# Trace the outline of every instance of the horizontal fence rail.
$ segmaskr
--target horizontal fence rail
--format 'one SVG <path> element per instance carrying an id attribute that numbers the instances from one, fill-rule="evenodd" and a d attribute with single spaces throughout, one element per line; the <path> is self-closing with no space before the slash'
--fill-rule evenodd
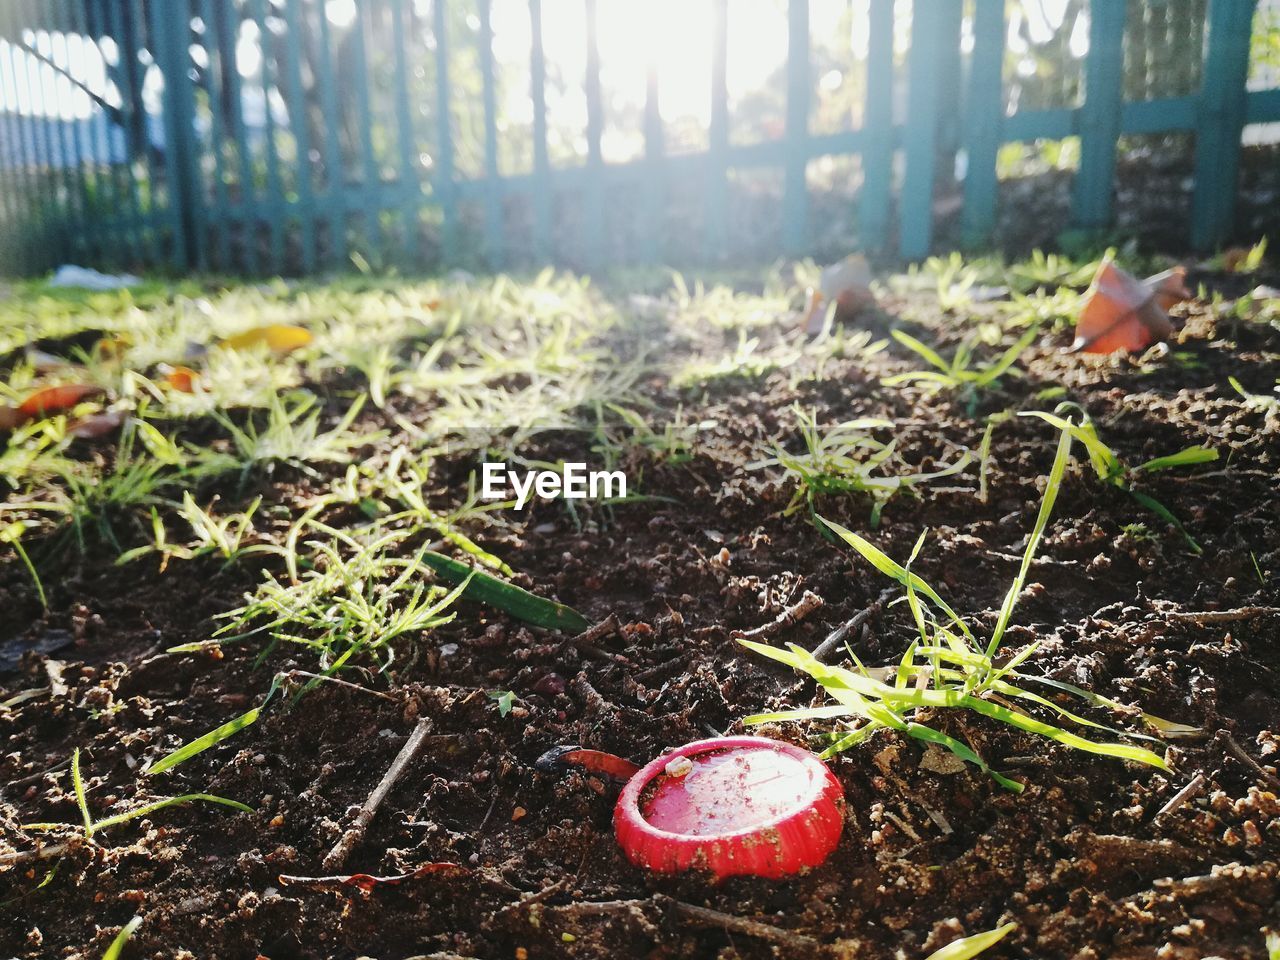
<path id="1" fill-rule="evenodd" d="M 1186 135 L 1194 140 L 1193 187 L 1186 235 L 1168 241 L 1210 250 L 1231 236 L 1245 126 L 1280 122 L 1280 82 L 1251 79 L 1251 41 L 1262 30 L 1280 30 L 1280 2 L 1260 0 L 1072 0 L 1033 5 L 1060 13 L 1057 24 L 1040 23 L 1022 0 L 851 0 L 847 5 L 774 0 L 697 0 L 639 5 L 622 0 L 8 0 L 0 5 L 0 269 L 34 273 L 62 262 L 249 273 L 302 273 L 359 262 L 407 268 L 554 263 L 582 266 L 733 257 L 751 231 L 751 204 L 776 201 L 776 230 L 755 246 L 774 255 L 811 253 L 830 222 L 848 223 L 859 247 L 915 259 L 930 253 L 948 203 L 959 202 L 959 240 L 977 247 L 993 240 L 1001 201 L 1001 157 L 1011 144 L 1079 139 L 1070 218 L 1080 228 L 1104 229 L 1113 221 L 1118 152 L 1127 137 Z M 675 91 L 686 108 L 688 83 L 704 84 L 695 119 L 673 127 L 663 102 L 674 60 L 664 50 L 688 22 L 705 26 L 705 72 Z M 759 95 L 731 94 L 733 70 L 771 38 L 758 28 L 743 46 L 729 43 L 735 26 L 775 13 L 783 48 Z M 854 202 L 818 203 L 811 180 L 816 164 L 854 163 Z M 638 102 L 620 104 L 612 83 L 621 63 L 637 68 Z M 739 123 L 768 94 L 782 101 L 743 138 Z M 640 35 L 616 38 L 625 15 Z M 837 6 L 848 13 L 834 32 L 829 15 Z"/>

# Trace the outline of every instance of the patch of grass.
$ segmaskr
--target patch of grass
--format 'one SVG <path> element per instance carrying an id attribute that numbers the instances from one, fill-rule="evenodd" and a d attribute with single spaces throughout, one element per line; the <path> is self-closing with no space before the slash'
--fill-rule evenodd
<path id="1" fill-rule="evenodd" d="M 962 342 L 950 359 L 944 359 L 937 351 L 901 330 L 895 329 L 890 332 L 896 340 L 925 360 L 934 369 L 915 371 L 882 378 L 883 385 L 894 387 L 905 384 L 918 384 L 932 390 L 945 389 L 960 392 L 971 407 L 975 402 L 979 392 L 997 385 L 1000 377 L 1010 372 L 1021 353 L 1036 339 L 1039 331 L 1034 328 L 1025 332 L 1016 342 L 990 363 L 974 364 L 973 342 Z"/>
<path id="2" fill-rule="evenodd" d="M 1172 454 L 1153 458 L 1133 467 L 1125 465 L 1112 449 L 1102 441 L 1092 420 L 1084 410 L 1074 403 L 1066 402 L 1056 406 L 1054 414 L 1043 411 L 1023 411 L 1018 415 L 1040 418 L 1059 430 L 1069 434 L 1084 445 L 1091 465 L 1100 480 L 1123 491 L 1178 531 L 1194 553 L 1200 554 L 1203 550 L 1174 514 L 1160 502 L 1134 487 L 1143 475 L 1198 465 L 1218 460 L 1218 450 L 1205 446 L 1192 446 Z M 1077 413 L 1080 419 L 1078 424 L 1063 418 L 1063 413 Z"/>
<path id="3" fill-rule="evenodd" d="M 1038 683 L 1097 703 L 1102 698 L 1052 680 L 1017 671 L 1040 646 L 1034 642 L 1001 663 L 997 658 L 1026 577 L 1052 513 L 1070 455 L 1073 433 L 1064 430 L 1019 570 L 1004 599 L 996 625 L 984 644 L 931 586 L 910 570 L 926 537 L 922 532 L 906 565 L 899 564 L 861 536 L 831 521 L 822 522 L 877 570 L 902 585 L 918 634 L 895 667 L 870 670 L 853 657 L 856 669 L 828 666 L 794 643 L 785 650 L 749 640 L 738 641 L 749 649 L 809 675 L 836 701 L 835 705 L 756 715 L 745 719 L 748 725 L 785 720 L 831 719 L 851 721 L 853 728 L 835 732 L 824 757 L 855 746 L 880 729 L 890 729 L 943 748 L 992 776 L 1002 787 L 1021 792 L 1023 785 L 993 770 L 974 748 L 926 722 L 934 712 L 958 710 L 973 713 L 1080 751 L 1165 768 L 1164 758 L 1147 748 L 1122 743 L 1093 741 L 1031 715 L 1024 707 L 1047 710 L 1057 720 L 1131 737 L 1080 716 L 1026 687 Z"/>
<path id="4" fill-rule="evenodd" d="M 322 410 L 315 395 L 300 391 L 287 398 L 276 394 L 268 404 L 266 424 L 260 428 L 251 415 L 242 427 L 220 410 L 212 415 L 229 433 L 233 449 L 230 457 L 244 475 L 255 469 L 268 469 L 283 462 L 310 475 L 317 475 L 309 464 L 341 462 L 348 459 L 353 448 L 373 440 L 376 436 L 355 434 L 350 428 L 364 403 L 365 395 L 358 396 L 337 424 L 331 430 L 322 430 L 320 424 Z"/>
<path id="5" fill-rule="evenodd" d="M 80 765 L 80 751 L 77 747 L 73 752 L 71 764 L 71 775 L 74 794 L 82 820 L 83 834 L 86 840 L 92 840 L 95 834 L 101 831 L 154 813 L 169 807 L 197 802 L 203 802 L 226 806 L 244 812 L 252 813 L 253 809 L 238 801 L 203 793 L 194 793 L 153 801 L 125 812 L 101 819 L 94 819 L 89 808 Z M 69 824 L 40 822 L 21 825 L 27 830 L 49 831 L 67 828 Z"/>
<path id="6" fill-rule="evenodd" d="M 825 430 L 818 427 L 815 415 L 796 408 L 795 413 L 805 453 L 791 453 L 776 445 L 773 456 L 748 465 L 753 470 L 781 467 L 786 477 L 796 483 L 795 493 L 783 513 L 787 517 L 801 510 L 814 511 L 818 497 L 833 495 L 866 494 L 872 501 L 870 524 L 876 526 L 884 506 L 896 495 L 926 482 L 959 473 L 969 465 L 970 457 L 966 451 L 951 464 L 933 472 L 910 472 L 897 455 L 897 441 L 880 442 L 869 431 L 894 429 L 894 422 L 878 418 L 865 418 L 843 422 Z"/>
<path id="7" fill-rule="evenodd" d="M 259 662 L 281 641 L 296 644 L 314 651 L 324 676 L 332 675 L 368 655 L 383 673 L 394 663 L 395 640 L 406 635 L 425 633 L 454 619 L 449 610 L 470 583 L 469 578 L 451 590 L 422 582 L 429 567 L 423 562 L 426 546 L 410 556 L 399 556 L 398 549 L 410 534 L 404 531 L 382 532 L 366 543 L 348 534 L 317 523 L 316 527 L 333 537 L 328 541 L 308 541 L 312 565 L 293 581 L 282 581 L 269 571 L 255 594 L 242 606 L 221 616 L 227 623 L 215 633 L 215 639 L 232 634 L 267 633 L 271 639 Z"/>

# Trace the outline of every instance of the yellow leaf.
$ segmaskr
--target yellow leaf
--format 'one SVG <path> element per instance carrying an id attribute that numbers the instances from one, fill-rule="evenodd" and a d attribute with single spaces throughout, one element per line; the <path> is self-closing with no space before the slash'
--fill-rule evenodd
<path id="1" fill-rule="evenodd" d="M 253 328 L 225 339 L 221 345 L 236 350 L 247 350 L 263 344 L 275 353 L 287 353 L 312 343 L 313 336 L 307 329 L 298 326 L 283 324 L 270 324 Z"/>

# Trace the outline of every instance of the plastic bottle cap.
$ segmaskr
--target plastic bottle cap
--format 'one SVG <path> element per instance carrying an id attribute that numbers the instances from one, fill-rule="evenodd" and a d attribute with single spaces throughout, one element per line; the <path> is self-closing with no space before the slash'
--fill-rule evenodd
<path id="1" fill-rule="evenodd" d="M 811 753 L 787 743 L 757 737 L 733 737 L 704 740 L 685 745 L 647 764 L 625 785 L 615 809 L 615 834 L 628 859 L 637 866 L 664 873 L 704 868 L 720 878 L 736 875 L 752 875 L 775 878 L 820 864 L 837 846 L 843 825 L 843 790 L 828 768 Z"/>

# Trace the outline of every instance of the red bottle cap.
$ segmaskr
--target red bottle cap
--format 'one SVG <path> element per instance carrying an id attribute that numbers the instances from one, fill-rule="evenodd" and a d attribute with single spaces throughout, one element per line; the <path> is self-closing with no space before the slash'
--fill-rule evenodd
<path id="1" fill-rule="evenodd" d="M 843 790 L 828 768 L 812 754 L 788 743 L 755 737 L 730 737 L 704 740 L 685 745 L 647 764 L 625 785 L 614 811 L 615 834 L 626 856 L 635 865 L 664 874 L 702 868 L 721 878 L 740 874 L 776 878 L 822 863 L 837 846 L 843 825 Z"/>

